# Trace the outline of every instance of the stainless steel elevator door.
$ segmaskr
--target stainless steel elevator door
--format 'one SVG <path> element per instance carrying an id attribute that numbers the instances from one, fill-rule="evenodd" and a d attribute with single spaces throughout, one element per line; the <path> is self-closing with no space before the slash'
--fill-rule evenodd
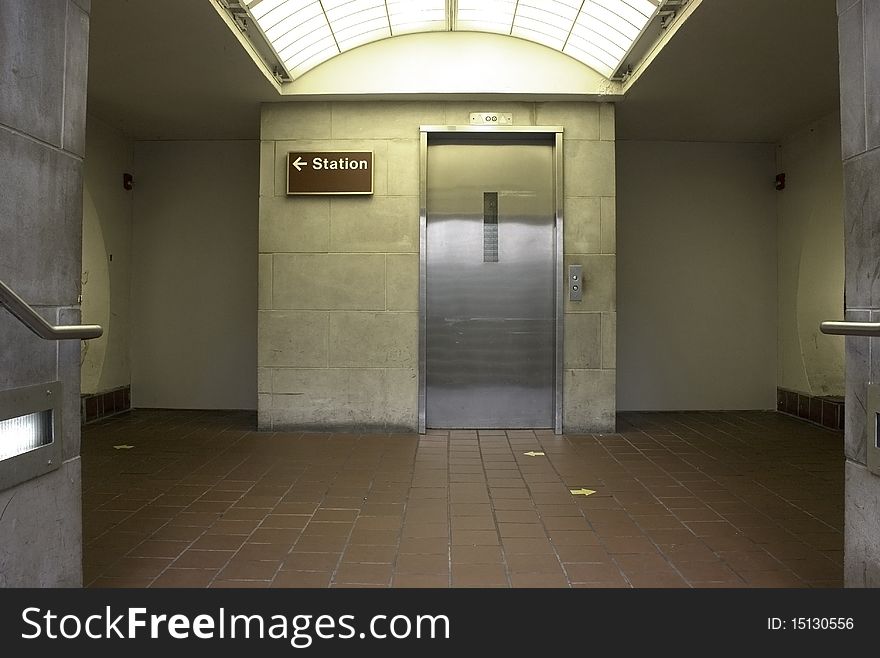
<path id="1" fill-rule="evenodd" d="M 555 217 L 554 152 L 552 144 L 508 141 L 476 142 L 463 143 L 429 143 L 427 152 L 426 277 L 426 352 L 425 423 L 432 428 L 550 428 L 554 426 L 555 338 Z"/>

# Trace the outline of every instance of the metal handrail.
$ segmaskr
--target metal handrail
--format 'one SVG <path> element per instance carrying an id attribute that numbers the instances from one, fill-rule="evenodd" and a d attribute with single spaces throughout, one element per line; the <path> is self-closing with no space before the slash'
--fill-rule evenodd
<path id="1" fill-rule="evenodd" d="M 74 339 L 87 340 L 100 337 L 103 333 L 102 327 L 98 325 L 74 325 L 56 326 L 49 323 L 43 318 L 28 304 L 4 283 L 0 280 L 0 306 L 4 307 L 36 335 L 47 340 L 61 340 Z"/>
<path id="2" fill-rule="evenodd" d="M 880 337 L 880 323 L 872 322 L 827 321 L 820 324 L 820 330 L 823 334 L 851 336 L 876 337 Z"/>

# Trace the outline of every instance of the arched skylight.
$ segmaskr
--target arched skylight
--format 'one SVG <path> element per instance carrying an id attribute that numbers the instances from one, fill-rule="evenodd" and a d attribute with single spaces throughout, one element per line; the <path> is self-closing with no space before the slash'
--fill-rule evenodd
<path id="1" fill-rule="evenodd" d="M 407 33 L 435 31 L 481 31 L 515 36 L 545 45 L 569 55 L 608 77 L 613 76 L 635 43 L 658 12 L 664 0 L 240 0 L 293 79 L 327 59 L 366 43 Z"/>

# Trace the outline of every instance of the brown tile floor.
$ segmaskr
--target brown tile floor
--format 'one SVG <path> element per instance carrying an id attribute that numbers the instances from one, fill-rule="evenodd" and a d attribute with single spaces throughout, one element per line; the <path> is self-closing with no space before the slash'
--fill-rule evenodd
<path id="1" fill-rule="evenodd" d="M 428 587 L 840 587 L 842 575 L 843 473 L 842 436 L 775 413 L 644 413 L 620 415 L 618 435 L 554 435 L 548 431 L 434 431 L 425 436 L 254 432 L 255 415 L 241 412 L 137 411 L 83 428 L 85 581 L 88 586 L 287 587 L 367 586 Z M 591 496 L 572 495 L 570 489 L 595 489 Z"/>

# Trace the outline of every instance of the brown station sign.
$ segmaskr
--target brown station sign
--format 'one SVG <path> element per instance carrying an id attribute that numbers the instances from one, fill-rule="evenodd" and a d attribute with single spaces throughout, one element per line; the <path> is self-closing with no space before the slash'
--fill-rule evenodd
<path id="1" fill-rule="evenodd" d="M 352 194 L 368 195 L 373 193 L 373 151 L 294 151 L 287 154 L 287 195 Z"/>

